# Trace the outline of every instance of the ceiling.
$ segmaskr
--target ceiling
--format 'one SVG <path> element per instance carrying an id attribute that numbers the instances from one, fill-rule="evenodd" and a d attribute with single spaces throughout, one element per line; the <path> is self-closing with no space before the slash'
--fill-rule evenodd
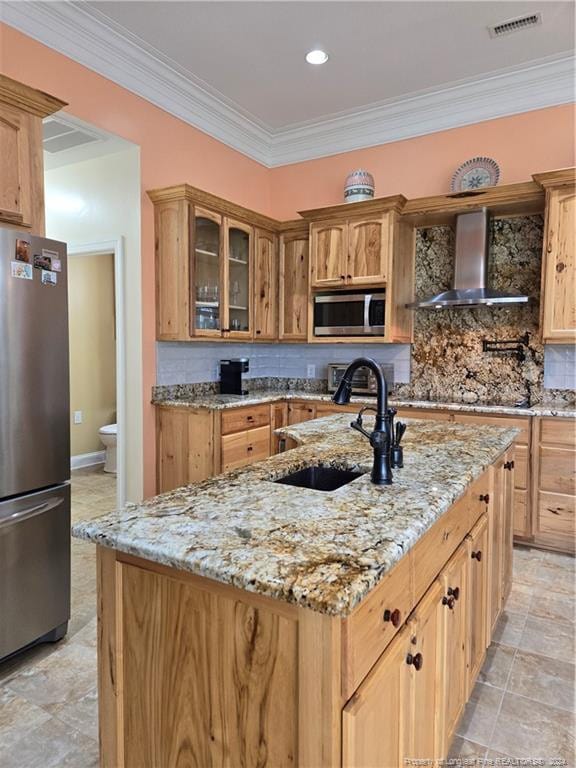
<path id="1" fill-rule="evenodd" d="M 304 121 L 317 120 L 423 90 L 434 88 L 567 51 L 574 47 L 574 3 L 566 2 L 360 2 L 121 2 L 111 0 L 87 4 L 142 39 L 260 123 L 275 131 Z M 489 37 L 487 26 L 524 14 L 543 10 L 543 25 L 497 39 Z M 330 59 L 324 66 L 311 66 L 305 62 L 305 52 L 318 47 L 328 51 Z"/>
<path id="2" fill-rule="evenodd" d="M 100 73 L 266 165 L 273 166 L 400 139 L 574 100 L 574 3 L 543 0 L 539 2 L 474 0 L 347 2 L 243 2 L 173 2 L 169 0 L 84 2 L 1 2 L 0 19 Z M 542 12 L 542 24 L 495 39 L 489 36 L 488 26 L 534 12 Z M 315 68 L 304 61 L 305 52 L 320 46 L 330 54 L 328 63 Z"/>

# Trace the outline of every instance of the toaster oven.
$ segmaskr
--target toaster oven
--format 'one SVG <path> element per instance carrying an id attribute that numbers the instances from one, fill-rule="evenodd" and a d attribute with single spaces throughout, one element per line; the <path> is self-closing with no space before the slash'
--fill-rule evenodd
<path id="1" fill-rule="evenodd" d="M 360 368 L 354 373 L 352 381 L 352 394 L 363 395 L 376 395 L 377 391 L 376 380 L 372 372 L 366 368 Z M 335 392 L 345 372 L 348 367 L 348 363 L 332 363 L 328 365 L 328 392 Z M 382 364 L 382 368 L 389 390 L 394 386 L 394 368 L 393 364 Z"/>

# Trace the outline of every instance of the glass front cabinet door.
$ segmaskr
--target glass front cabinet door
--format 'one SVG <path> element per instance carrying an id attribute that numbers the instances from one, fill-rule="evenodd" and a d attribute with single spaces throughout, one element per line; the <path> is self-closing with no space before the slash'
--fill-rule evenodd
<path id="1" fill-rule="evenodd" d="M 252 333 L 251 322 L 252 269 L 253 251 L 253 229 L 246 224 L 228 219 L 214 212 L 195 207 L 193 221 L 191 259 L 191 329 L 192 335 L 221 338 L 250 338 Z"/>
<path id="2" fill-rule="evenodd" d="M 225 285 L 224 304 L 224 315 L 226 323 L 223 329 L 226 336 L 233 338 L 251 338 L 252 332 L 251 302 L 252 288 L 253 234 L 253 229 L 249 225 L 230 219 L 225 219 L 225 260 L 224 281 Z"/>

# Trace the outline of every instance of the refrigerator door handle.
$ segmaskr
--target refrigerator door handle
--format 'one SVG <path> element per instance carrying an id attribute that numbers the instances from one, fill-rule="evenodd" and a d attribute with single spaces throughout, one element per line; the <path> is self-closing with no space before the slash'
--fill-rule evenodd
<path id="1" fill-rule="evenodd" d="M 30 518 L 61 505 L 65 499 L 61 498 L 55 498 L 41 504 L 10 514 L 3 518 L 0 518 L 0 529 L 6 526 L 14 524 Z"/>

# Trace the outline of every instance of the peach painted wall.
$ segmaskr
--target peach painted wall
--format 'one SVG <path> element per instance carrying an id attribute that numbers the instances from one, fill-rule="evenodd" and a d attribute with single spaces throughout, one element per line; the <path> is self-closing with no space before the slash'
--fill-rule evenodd
<path id="1" fill-rule="evenodd" d="M 150 404 L 151 388 L 155 381 L 155 327 L 153 207 L 144 192 L 148 189 L 186 182 L 267 214 L 271 214 L 270 173 L 266 168 L 97 74 L 5 25 L 0 24 L 0 71 L 8 76 L 61 98 L 69 104 L 65 111 L 140 145 L 142 204 L 141 212 L 143 339 L 143 408 L 144 496 L 152 494 L 155 489 L 154 409 Z"/>
<path id="2" fill-rule="evenodd" d="M 110 81 L 5 25 L 0 24 L 0 71 L 20 81 L 54 94 L 69 103 L 68 112 L 138 144 L 141 150 L 143 358 L 144 432 L 144 494 L 152 494 L 155 486 L 154 412 L 148 403 L 155 373 L 153 210 L 144 190 L 185 181 L 211 192 L 280 219 L 293 218 L 298 210 L 341 202 L 344 180 L 348 172 L 357 167 L 366 167 L 375 175 L 377 196 L 401 192 L 409 198 L 448 191 L 451 174 L 460 162 L 472 156 L 484 154 L 494 157 L 501 165 L 503 182 L 527 180 L 535 172 L 574 165 L 574 112 L 571 106 L 555 107 L 408 140 L 273 169 L 268 169 L 168 114 Z"/>
<path id="3" fill-rule="evenodd" d="M 564 105 L 485 122 L 415 138 L 272 169 L 272 205 L 275 216 L 282 219 L 292 218 L 299 211 L 343 202 L 344 181 L 348 173 L 355 168 L 364 168 L 373 173 L 377 197 L 400 193 L 409 198 L 449 192 L 452 173 L 466 159 L 477 156 L 493 157 L 500 165 L 502 183 L 512 183 L 530 180 L 533 173 L 576 165 L 574 105 Z"/>

